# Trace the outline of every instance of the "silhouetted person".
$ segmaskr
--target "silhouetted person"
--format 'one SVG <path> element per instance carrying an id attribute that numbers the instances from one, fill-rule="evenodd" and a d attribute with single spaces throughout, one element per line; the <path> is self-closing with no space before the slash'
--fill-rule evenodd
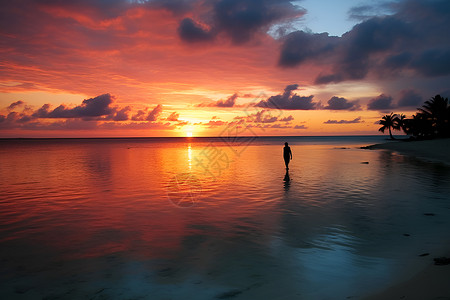
<path id="1" fill-rule="evenodd" d="M 289 147 L 287 142 L 285 142 L 285 147 L 283 149 L 283 155 L 286 167 L 286 170 L 290 169 L 288 167 L 290 160 L 292 160 L 292 153 L 290 147 Z"/>

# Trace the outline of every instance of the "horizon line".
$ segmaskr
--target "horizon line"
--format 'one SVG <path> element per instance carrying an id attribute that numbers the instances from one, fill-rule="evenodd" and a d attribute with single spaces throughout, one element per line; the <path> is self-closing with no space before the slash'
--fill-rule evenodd
<path id="1" fill-rule="evenodd" d="M 223 138 L 227 139 L 236 138 L 280 138 L 284 137 L 288 138 L 299 137 L 373 137 L 377 136 L 381 137 L 385 135 L 377 134 L 366 134 L 362 135 L 291 135 L 269 136 L 194 136 L 190 137 L 180 136 L 166 136 L 154 137 L 150 136 L 146 137 L 93 137 L 0 137 L 0 140 L 38 140 L 59 139 L 64 140 L 87 139 L 156 139 L 160 138 L 179 139 L 194 139 L 219 138 Z M 397 134 L 393 136 L 398 136 Z"/>

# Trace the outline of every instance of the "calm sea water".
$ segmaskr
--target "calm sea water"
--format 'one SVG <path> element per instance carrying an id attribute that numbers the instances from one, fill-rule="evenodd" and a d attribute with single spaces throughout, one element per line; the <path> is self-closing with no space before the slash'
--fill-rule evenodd
<path id="1" fill-rule="evenodd" d="M 347 299 L 359 299 L 414 274 L 450 245 L 450 166 L 427 162 L 385 151 L 363 150 L 358 147 L 384 141 L 382 136 L 369 137 L 305 137 L 242 139 L 196 138 L 22 140 L 0 140 L 0 293 L 3 299 Z M 284 166 L 281 149 L 285 141 L 289 142 L 294 156 L 287 175 Z"/>

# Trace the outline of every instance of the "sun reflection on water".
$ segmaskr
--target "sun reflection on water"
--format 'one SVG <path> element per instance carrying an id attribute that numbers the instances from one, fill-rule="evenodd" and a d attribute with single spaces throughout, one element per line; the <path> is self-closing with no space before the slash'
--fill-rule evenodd
<path id="1" fill-rule="evenodd" d="M 188 161 L 189 171 L 192 171 L 192 150 L 191 143 L 189 143 L 188 146 L 187 150 L 188 156 Z"/>

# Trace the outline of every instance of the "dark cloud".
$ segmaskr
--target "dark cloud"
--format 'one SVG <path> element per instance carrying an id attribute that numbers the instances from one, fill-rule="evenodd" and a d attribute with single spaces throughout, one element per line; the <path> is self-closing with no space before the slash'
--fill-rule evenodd
<path id="1" fill-rule="evenodd" d="M 369 4 L 356 6 L 350 8 L 347 13 L 349 20 L 354 20 L 359 22 L 364 21 L 377 16 L 381 16 L 394 14 L 398 9 L 394 3 L 390 2 L 377 2 L 373 1 Z M 403 1 L 405 0 L 400 0 Z"/>
<path id="2" fill-rule="evenodd" d="M 264 126 L 264 128 L 275 128 L 282 129 L 291 128 L 291 126 L 280 124 L 275 124 L 268 126 Z"/>
<path id="3" fill-rule="evenodd" d="M 289 85 L 285 88 L 284 93 L 280 95 L 272 96 L 266 100 L 262 100 L 254 106 L 260 107 L 292 110 L 309 110 L 316 109 L 317 103 L 314 103 L 312 100 L 314 96 L 313 95 L 307 96 L 299 96 L 296 94 L 291 93 L 298 88 L 298 84 L 292 84 L 294 85 Z"/>
<path id="4" fill-rule="evenodd" d="M 94 117 L 107 116 L 115 113 L 115 111 L 110 105 L 113 101 L 113 97 L 109 94 L 105 94 L 92 98 L 83 100 L 82 104 L 73 108 L 68 108 L 64 105 L 61 105 L 54 109 L 55 110 L 50 111 L 50 104 L 45 104 L 37 111 L 33 115 L 33 117 L 38 118 L 90 118 Z"/>
<path id="5" fill-rule="evenodd" d="M 378 11 L 377 10 L 374 6 L 366 5 L 359 5 L 361 6 L 352 7 L 348 12 L 349 19 L 361 21 L 366 20 L 376 15 Z"/>
<path id="6" fill-rule="evenodd" d="M 302 65 L 307 62 L 325 66 L 324 70 L 317 77 L 315 81 L 318 85 L 349 80 L 360 80 L 365 78 L 371 73 L 379 77 L 394 76 L 400 73 L 411 74 L 417 74 L 425 77 L 450 76 L 450 36 L 447 31 L 448 23 L 450 16 L 450 2 L 446 0 L 425 1 L 413 0 L 405 0 L 389 4 L 390 14 L 375 16 L 369 12 L 376 12 L 380 15 L 380 8 L 366 6 L 353 8 L 350 12 L 351 16 L 362 21 L 340 37 L 330 37 L 325 34 L 314 34 L 298 31 L 290 33 L 282 42 L 279 65 L 283 67 L 292 67 Z"/>
<path id="7" fill-rule="evenodd" d="M 190 18 L 184 18 L 180 23 L 178 29 L 178 33 L 180 37 L 183 41 L 192 43 L 197 42 L 203 42 L 212 40 L 214 38 L 214 34 L 195 22 Z"/>
<path id="8" fill-rule="evenodd" d="M 26 124 L 34 119 L 32 116 L 27 114 L 15 112 L 14 111 L 9 113 L 5 116 L 6 115 L 0 115 L 0 128 L 3 129 L 8 129 L 22 127 L 26 125 Z"/>
<path id="9" fill-rule="evenodd" d="M 282 0 L 218 0 L 214 6 L 214 12 L 217 30 L 226 32 L 231 38 L 234 43 L 239 44 L 248 41 L 256 33 L 261 30 L 267 30 L 270 24 L 284 21 L 288 19 L 296 17 L 305 13 L 303 9 L 294 5 L 290 1 Z"/>
<path id="10" fill-rule="evenodd" d="M 412 90 L 404 90 L 400 92 L 400 98 L 397 106 L 403 108 L 403 107 L 408 108 L 416 108 L 423 104 L 423 99 L 416 91 Z"/>
<path id="11" fill-rule="evenodd" d="M 112 118 L 113 121 L 125 121 L 129 119 L 128 113 L 131 111 L 131 107 L 129 106 L 127 106 L 121 109 L 116 109 L 114 116 Z"/>
<path id="12" fill-rule="evenodd" d="M 289 122 L 294 120 L 293 116 L 291 115 L 290 115 L 287 117 L 279 119 L 280 122 Z"/>
<path id="13" fill-rule="evenodd" d="M 161 104 L 159 104 L 155 107 L 149 112 L 149 108 L 147 108 L 143 110 L 138 110 L 131 118 L 132 121 L 156 121 L 162 112 L 163 108 Z"/>
<path id="14" fill-rule="evenodd" d="M 408 66 L 411 61 L 413 57 L 412 53 L 408 52 L 404 52 L 402 53 L 398 53 L 391 55 L 387 55 L 383 63 L 383 67 L 389 70 L 399 70 L 404 68 Z"/>
<path id="15" fill-rule="evenodd" d="M 365 122 L 361 120 L 361 117 L 358 117 L 352 120 L 329 120 L 322 123 L 326 124 L 352 124 Z"/>
<path id="16" fill-rule="evenodd" d="M 258 123 L 273 123 L 277 121 L 278 121 L 278 117 L 270 115 L 266 110 L 262 110 L 251 116 L 253 122 Z"/>
<path id="17" fill-rule="evenodd" d="M 308 129 L 308 127 L 304 125 L 296 125 L 292 128 L 295 129 Z"/>
<path id="18" fill-rule="evenodd" d="M 389 52 L 399 44 L 400 44 L 406 39 L 412 36 L 412 31 L 405 22 L 394 17 L 386 16 L 388 17 L 374 17 L 356 25 L 353 29 L 342 36 L 341 41 L 333 67 L 333 72 L 330 74 L 322 74 L 317 77 L 316 82 L 321 83 L 337 82 L 345 80 L 357 80 L 365 78 L 374 63 L 372 58 L 383 52 Z"/>
<path id="19" fill-rule="evenodd" d="M 7 107 L 8 110 L 12 110 L 17 107 L 19 107 L 23 105 L 24 105 L 24 101 L 20 100 L 17 101 L 12 103 Z"/>
<path id="20" fill-rule="evenodd" d="M 104 94 L 96 97 L 84 100 L 81 105 L 69 108 L 64 105 L 60 105 L 52 110 L 50 104 L 45 104 L 37 110 L 33 110 L 26 105 L 24 101 L 18 101 L 9 105 L 8 108 L 14 108 L 20 105 L 25 106 L 22 112 L 11 111 L 6 115 L 0 115 L 0 128 L 5 129 L 11 129 L 18 128 L 30 130 L 36 130 L 40 129 L 45 130 L 92 129 L 96 128 L 105 129 L 107 125 L 109 129 L 112 128 L 112 123 L 121 124 L 116 126 L 118 128 L 131 128 L 139 129 L 140 127 L 147 128 L 145 125 L 130 125 L 137 122 L 122 122 L 127 120 L 138 121 L 145 123 L 153 123 L 157 121 L 162 111 L 162 105 L 158 105 L 151 110 L 147 108 L 143 110 L 139 110 L 131 119 L 129 115 L 133 109 L 129 106 L 122 107 L 116 106 L 111 106 L 114 97 L 108 94 Z M 178 121 L 178 113 L 172 113 L 167 120 L 170 121 Z M 38 119 L 67 119 L 49 122 L 42 122 Z M 176 126 L 182 125 L 180 121 Z M 164 124 L 165 128 L 169 128 Z"/>
<path id="21" fill-rule="evenodd" d="M 230 38 L 234 44 L 242 44 L 250 40 L 259 33 L 266 33 L 271 25 L 285 22 L 305 14 L 305 10 L 293 4 L 287 0 L 217 0 L 201 2 L 198 0 L 197 5 L 201 5 L 208 13 L 203 14 L 200 21 L 195 21 L 190 18 L 186 18 L 181 21 L 178 32 L 182 40 L 189 42 L 207 41 L 211 40 L 218 34 L 223 33 Z M 206 30 L 199 23 L 205 24 L 210 29 Z"/>
<path id="22" fill-rule="evenodd" d="M 14 123 L 12 122 L 20 123 L 24 123 L 28 122 L 33 119 L 32 117 L 28 115 L 23 113 L 11 112 L 7 115 L 6 120 L 7 122 Z"/>
<path id="23" fill-rule="evenodd" d="M 162 106 L 163 105 L 159 104 L 147 115 L 146 120 L 147 121 L 156 121 L 160 114 L 161 114 L 162 110 Z"/>
<path id="24" fill-rule="evenodd" d="M 396 107 L 393 104 L 393 98 L 384 94 L 381 94 L 375 98 L 371 99 L 366 107 L 370 110 L 379 110 L 381 111 L 388 110 Z"/>
<path id="25" fill-rule="evenodd" d="M 411 61 L 409 67 L 416 70 L 421 74 L 427 77 L 432 77 L 446 75 L 450 75 L 450 44 L 440 48 L 432 49 L 428 49 L 419 54 L 415 59 Z"/>
<path id="26" fill-rule="evenodd" d="M 50 104 L 44 104 L 44 105 L 33 113 L 33 117 L 36 118 L 46 118 L 48 116 L 51 106 Z"/>
<path id="27" fill-rule="evenodd" d="M 132 116 L 131 120 L 134 121 L 145 121 L 146 117 L 148 113 L 147 110 L 138 110 L 138 112 L 134 115 Z"/>
<path id="28" fill-rule="evenodd" d="M 333 110 L 351 110 L 349 111 L 357 110 L 361 108 L 359 104 L 355 101 L 351 102 L 344 98 L 340 97 L 333 96 L 330 100 L 327 101 L 328 105 L 324 107 L 324 109 Z"/>
<path id="29" fill-rule="evenodd" d="M 238 99 L 238 94 L 236 93 L 234 94 L 225 100 L 219 100 L 216 104 L 217 107 L 233 107 L 235 105 L 236 101 L 237 97 Z"/>
<path id="30" fill-rule="evenodd" d="M 319 59 L 329 54 L 334 48 L 338 39 L 337 37 L 331 37 L 326 33 L 317 34 L 307 33 L 303 31 L 296 31 L 289 34 L 285 37 L 281 48 L 281 52 L 279 60 L 279 65 L 285 67 L 294 67 L 304 62 Z"/>

